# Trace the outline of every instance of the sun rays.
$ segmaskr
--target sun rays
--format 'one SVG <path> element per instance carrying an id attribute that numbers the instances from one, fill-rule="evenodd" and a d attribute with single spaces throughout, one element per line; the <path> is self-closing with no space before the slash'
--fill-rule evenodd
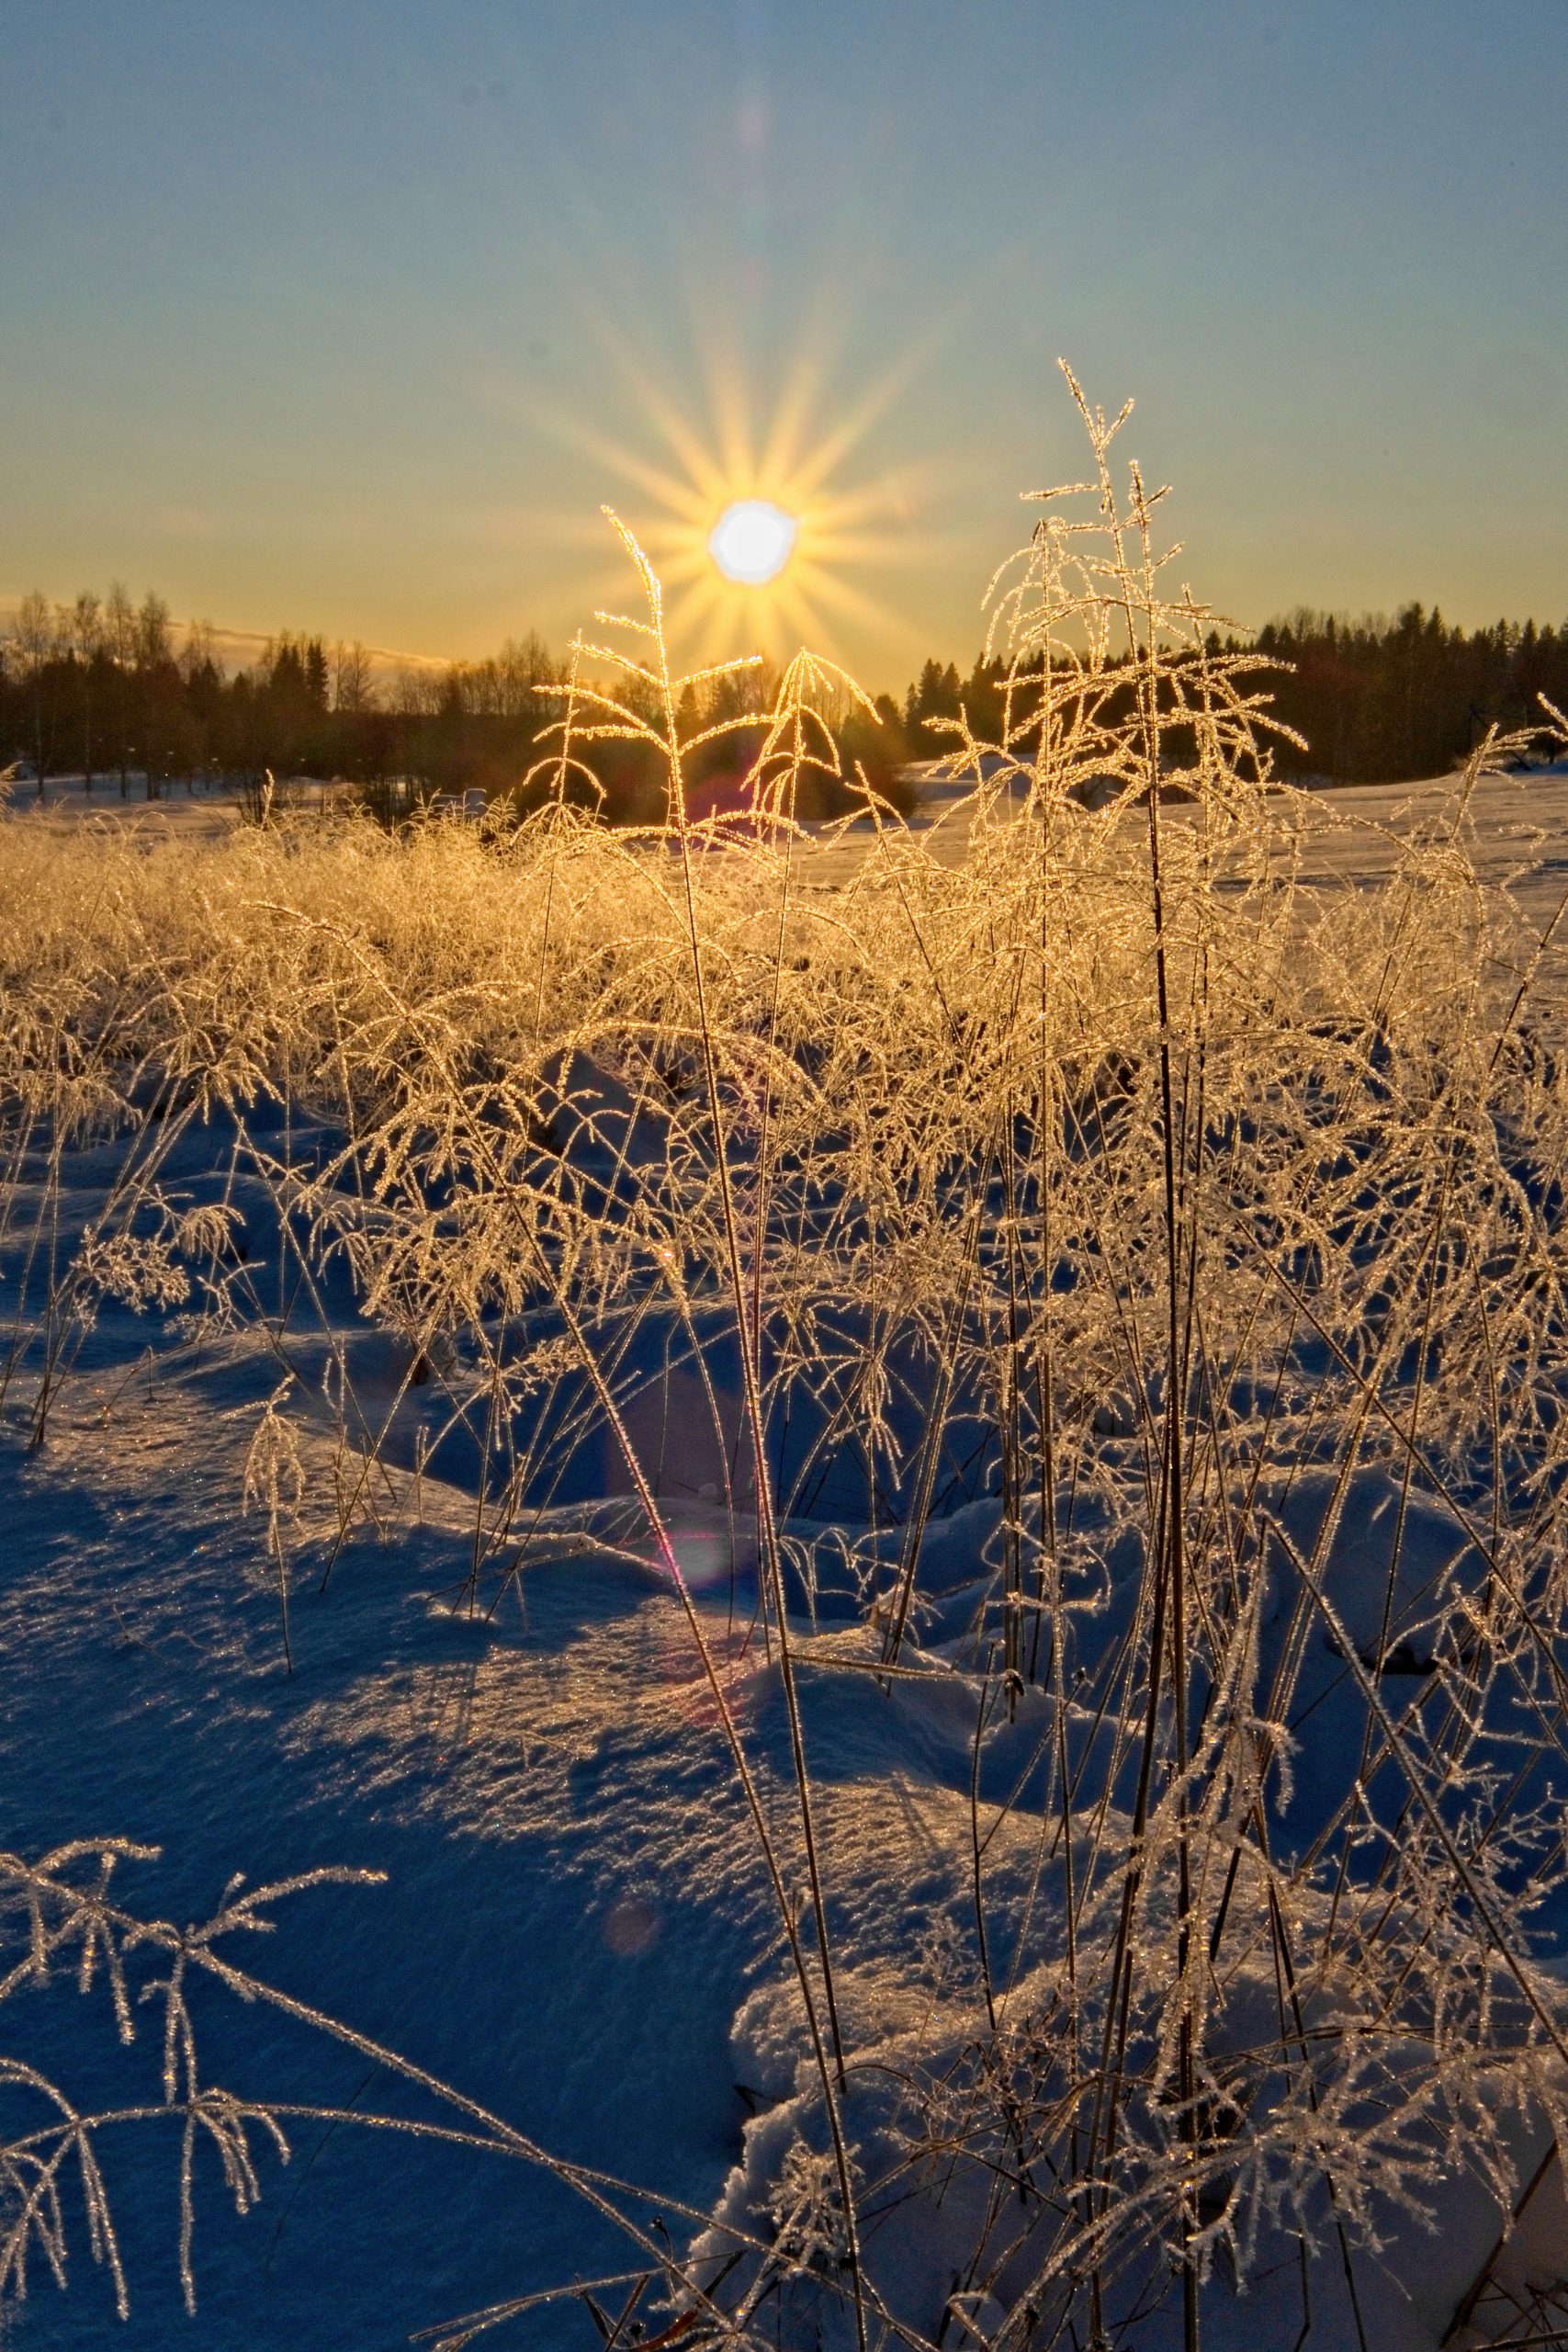
<path id="1" fill-rule="evenodd" d="M 615 479 L 613 503 L 633 527 L 665 585 L 667 625 L 685 657 L 710 662 L 745 650 L 785 657 L 805 643 L 835 654 L 847 633 L 863 642 L 898 635 L 904 616 L 868 584 L 930 555 L 927 535 L 915 525 L 912 469 L 857 468 L 866 440 L 903 387 L 910 362 L 897 360 L 850 401 L 830 383 L 830 335 L 805 338 L 780 379 L 761 394 L 749 370 L 720 336 L 703 339 L 705 381 L 696 400 L 679 398 L 621 330 L 602 316 L 592 326 L 622 384 L 621 415 L 637 420 L 615 437 L 574 417 L 556 417 L 556 430 Z M 614 552 L 606 546 L 605 582 L 614 576 Z"/>

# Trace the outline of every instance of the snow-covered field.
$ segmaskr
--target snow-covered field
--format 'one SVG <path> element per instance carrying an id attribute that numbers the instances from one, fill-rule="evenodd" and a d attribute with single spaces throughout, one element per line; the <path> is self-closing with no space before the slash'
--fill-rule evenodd
<path id="1" fill-rule="evenodd" d="M 26 1452 L 27 1407 L 11 1404 L 3 1455 L 6 1842 L 27 1854 L 100 1834 L 162 1849 L 116 1873 L 120 1901 L 180 1923 L 206 1918 L 237 1870 L 254 1883 L 341 1863 L 385 1872 L 382 1885 L 317 1887 L 276 1904 L 277 1932 L 235 1961 L 479 2099 L 548 2152 L 648 2191 L 621 2200 L 642 2228 L 683 2248 L 706 2208 L 754 2231 L 793 2132 L 815 2109 L 808 2057 L 765 1883 L 716 1712 L 666 1575 L 626 1555 L 648 1543 L 626 1500 L 542 1514 L 518 1574 L 472 1586 L 473 1498 L 454 1485 L 389 1466 L 321 1591 L 344 1464 L 325 1425 L 299 1430 L 306 1508 L 290 1532 L 289 1672 L 285 1669 L 276 1569 L 256 1509 L 243 1510 L 247 1454 L 279 1369 L 276 1333 L 183 1344 L 110 1306 L 62 1396 L 46 1447 Z M 989 1585 L 998 1507 L 985 1498 L 949 1512 L 924 1548 L 924 1636 L 885 1696 L 875 1633 L 860 1623 L 795 1629 L 846 2032 L 864 2071 L 847 2114 L 868 2148 L 891 2125 L 878 2068 L 950 2054 L 982 2028 L 973 1985 L 975 1829 L 981 1828 L 992 1962 L 1021 2013 L 1032 2000 L 1028 1943 L 1011 1950 L 1038 1864 L 1043 1690 L 990 1730 L 974 1789 L 976 1675 L 963 1670 L 965 1632 Z M 107 2126 L 101 2158 L 130 2291 L 127 2345 L 390 2346 L 451 2315 L 536 2290 L 636 2271 L 625 2237 L 538 2166 L 343 2122 L 286 2121 L 293 2161 L 261 2151 L 259 2203 L 236 2219 L 212 2155 L 196 2160 L 195 2320 L 183 2315 L 177 2267 L 179 2131 L 175 2120 Z M 788 1837 L 791 1750 L 776 1674 L 754 1634 L 755 1572 L 717 1505 L 698 1501 L 679 1430 L 663 1460 L 665 1515 L 774 1820 Z M 453 2120 L 360 2050 L 203 1984 L 194 2003 L 202 2078 L 252 2099 Z M 1358 2253 L 1356 2282 L 1370 2345 L 1436 2348 L 1501 2227 L 1496 2204 L 1463 2178 L 1435 2193 L 1436 2235 L 1407 2222 L 1383 2254 Z M 8 2042 L 87 2109 L 157 2102 L 162 2058 L 155 2011 L 121 2050 L 103 1985 L 85 1998 L 66 1981 L 12 1996 Z M 868 2197 L 862 2236 L 885 2293 L 918 2331 L 940 2311 L 978 2215 L 960 2183 L 938 2215 Z M 1284 1837 L 1331 1818 L 1361 1720 L 1358 1690 L 1321 1637 L 1295 1698 L 1302 1742 Z M 112 2329 L 113 2291 L 73 2215 L 70 2290 L 39 2273 L 6 2338 L 21 2346 L 97 2343 Z M 1357 1641 L 1372 1644 L 1399 1482 L 1368 1473 L 1349 1498 L 1335 1599 Z M 1210 2298 L 1206 2342 L 1289 2345 L 1301 2324 L 1301 2262 L 1281 2239 L 1248 2295 Z M 1421 1507 L 1405 1531 L 1393 1634 L 1417 1650 L 1437 1641 L 1454 1542 L 1445 1515 Z M 1354 2343 L 1338 2247 L 1326 2236 L 1309 2274 L 1317 2342 Z M 400 1365 L 346 1309 L 336 1320 L 367 1410 L 391 1405 Z M 520 2342 L 593 2342 L 582 2303 L 567 2300 L 518 2323 Z M 69 1170 L 65 1225 L 102 1211 L 107 1155 L 84 1151 Z M 164 1171 L 197 1195 L 221 1155 L 200 1129 Z M 1326 1504 L 1326 1479 L 1297 1483 L 1289 1515 L 1305 1544 Z M 1125 1629 L 1131 1563 L 1122 1548 L 1097 1638 Z M 265 1203 L 243 1180 L 227 1187 L 255 1233 Z M 1515 2132 L 1527 2178 L 1543 2148 L 1539 2122 Z M 1262 1634 L 1277 1653 L 1291 1613 L 1281 1597 Z M 1128 2340 L 1179 2342 L 1172 2312 Z"/>

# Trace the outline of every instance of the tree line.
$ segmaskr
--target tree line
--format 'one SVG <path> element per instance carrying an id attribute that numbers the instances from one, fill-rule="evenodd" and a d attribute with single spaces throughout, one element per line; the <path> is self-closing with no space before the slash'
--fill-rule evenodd
<path id="1" fill-rule="evenodd" d="M 1259 630 L 1256 649 L 1291 666 L 1270 683 L 1277 712 L 1308 740 L 1308 752 L 1291 755 L 1292 764 L 1348 781 L 1404 780 L 1442 773 L 1463 760 L 1493 723 L 1507 729 L 1541 725 L 1540 695 L 1568 710 L 1568 627 L 1498 621 L 1468 633 L 1416 603 L 1404 606 L 1393 619 L 1349 619 L 1303 607 Z"/>
<path id="2" fill-rule="evenodd" d="M 286 633 L 268 642 L 255 662 L 231 675 L 220 661 L 211 626 L 195 622 L 176 635 L 166 602 L 151 591 L 137 604 L 117 584 L 104 599 L 86 592 L 67 606 L 28 594 L 0 644 L 0 767 L 17 761 L 36 777 L 40 798 L 49 776 L 82 776 L 85 789 L 151 797 L 219 780 L 252 792 L 265 775 L 346 780 L 375 812 L 395 817 L 412 800 L 476 790 L 526 809 L 558 786 L 548 730 L 562 714 L 569 671 L 534 632 L 479 662 L 379 670 L 363 645 Z M 679 716 L 685 737 L 723 723 L 730 731 L 694 751 L 688 781 L 721 807 L 723 782 L 741 775 L 762 743 L 777 672 L 764 663 L 690 695 Z M 663 769 L 648 744 L 614 740 L 575 741 L 565 790 L 616 823 L 660 822 L 665 815 Z M 883 698 L 893 726 L 885 731 L 847 696 L 827 715 L 833 748 L 817 747 L 850 776 L 862 762 L 877 790 L 899 806 L 910 797 L 897 775 L 908 753 L 896 707 Z M 855 805 L 850 790 L 816 770 L 807 779 L 799 814 L 827 816 Z"/>
<path id="3" fill-rule="evenodd" d="M 117 584 L 105 599 L 88 592 L 64 606 L 34 593 L 24 598 L 0 650 L 0 760 L 23 760 L 37 776 L 81 775 L 86 787 L 160 795 L 173 784 L 220 776 L 243 782 L 301 773 L 368 784 L 408 775 L 430 789 L 508 788 L 526 767 L 552 708 L 535 689 L 560 675 L 537 635 L 509 641 L 495 657 L 468 664 L 400 668 L 385 679 L 363 645 L 285 633 L 269 642 L 254 663 L 230 675 L 220 661 L 210 625 L 192 623 L 176 640 L 166 602 L 151 591 L 137 604 Z"/>
<path id="4" fill-rule="evenodd" d="M 1211 637 L 1211 650 L 1235 651 L 1245 643 L 1282 666 L 1258 683 L 1270 693 L 1274 713 L 1305 739 L 1305 752 L 1280 743 L 1274 763 L 1285 775 L 1323 775 L 1343 782 L 1404 781 L 1441 774 L 1461 762 L 1491 725 L 1524 729 L 1541 724 L 1540 695 L 1568 711 L 1568 622 L 1557 627 L 1500 620 L 1469 633 L 1413 602 L 1393 616 L 1353 618 L 1303 607 L 1267 624 L 1251 639 Z M 942 732 L 926 722 L 955 718 L 962 706 L 976 738 L 996 741 L 1003 722 L 1004 664 L 980 658 L 965 679 L 955 666 L 929 660 L 908 690 L 899 717 L 909 741 L 940 749 Z"/>
<path id="5" fill-rule="evenodd" d="M 553 787 L 547 775 L 523 781 L 550 752 L 543 735 L 560 712 L 565 670 L 534 632 L 480 662 L 378 672 L 364 645 L 282 633 L 252 663 L 231 675 L 219 660 L 212 628 L 197 622 L 175 636 L 166 602 L 151 591 L 136 604 L 119 584 L 62 606 L 35 593 L 24 599 L 0 648 L 0 761 L 23 760 L 37 776 L 83 775 L 87 788 L 158 796 L 174 785 L 220 777 L 249 785 L 265 773 L 344 778 L 370 791 L 395 779 L 419 796 L 476 789 L 527 806 Z M 1438 773 L 1462 759 L 1490 723 L 1522 727 L 1539 720 L 1540 694 L 1568 709 L 1568 628 L 1502 621 L 1467 633 L 1412 603 L 1393 616 L 1354 619 L 1303 608 L 1265 626 L 1250 642 L 1284 666 L 1269 680 L 1276 712 L 1307 740 L 1304 754 L 1283 746 L 1278 765 L 1348 781 L 1401 780 Z M 898 770 L 951 744 L 942 724 L 964 711 L 976 736 L 995 741 L 1003 723 L 1004 665 L 980 656 L 964 676 L 954 663 L 928 659 L 901 701 L 879 695 L 874 720 L 849 698 L 826 714 L 844 775 L 862 764 L 874 786 L 897 806 L 909 798 Z M 685 733 L 729 721 L 735 729 L 694 755 L 691 781 L 710 795 L 755 755 L 776 677 L 769 664 L 713 683 L 682 715 Z M 581 744 L 568 789 L 616 822 L 655 822 L 662 813 L 659 762 L 636 741 Z M 818 773 L 808 781 L 801 815 L 831 815 L 854 805 L 851 790 Z"/>

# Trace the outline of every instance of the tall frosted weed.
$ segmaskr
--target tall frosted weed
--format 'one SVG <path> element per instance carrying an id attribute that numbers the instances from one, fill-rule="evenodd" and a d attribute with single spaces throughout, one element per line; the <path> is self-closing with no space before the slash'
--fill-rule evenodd
<path id="1" fill-rule="evenodd" d="M 321 1583 L 358 1523 L 396 1535 L 427 1472 L 467 1483 L 473 1521 L 461 1607 L 486 1611 L 563 1541 L 552 1510 L 619 1494 L 613 1537 L 660 1571 L 698 1658 L 773 1891 L 807 2067 L 661 2291 L 716 2337 L 1034 2345 L 1201 2340 L 1205 2307 L 1259 2265 L 1333 2248 L 1359 2332 L 1358 2269 L 1461 2163 L 1509 2205 L 1522 2136 L 1562 2129 L 1568 2011 L 1536 1923 L 1558 1917 L 1562 1686 L 1563 1079 L 1546 944 L 1472 868 L 1474 793 L 1522 744 L 1488 737 L 1432 825 L 1398 836 L 1376 887 L 1322 887 L 1325 807 L 1272 778 L 1265 664 L 1228 653 L 1154 542 L 1157 494 L 1111 473 L 1117 431 L 1068 379 L 1093 456 L 992 590 L 994 640 L 1010 663 L 1000 741 L 952 729 L 968 848 L 951 863 L 877 801 L 825 841 L 795 815 L 848 682 L 803 654 L 781 680 L 747 820 L 690 821 L 684 762 L 717 732 L 721 672 L 671 673 L 657 579 L 618 523 L 642 602 L 575 649 L 545 809 L 516 830 L 282 822 L 178 854 L 9 828 L 2 893 L 6 1399 L 44 1446 L 106 1298 L 148 1310 L 187 1350 L 246 1332 L 278 1368 L 249 1467 L 289 1652 L 302 1463 L 286 1416 L 318 1348 L 339 1435 Z M 973 1721 L 971 1901 L 919 2005 L 841 1998 L 833 1856 L 849 1842 L 813 1776 L 811 1683 L 849 1673 L 867 1710 L 962 1690 Z M 653 744 L 669 777 L 664 826 L 614 835 L 572 805 L 604 736 Z M 719 1609 L 687 1588 L 681 1526 L 699 1490 L 725 1523 L 740 1598 Z M 793 1806 L 772 1805 L 745 1700 L 765 1660 L 785 1703 Z M 394 1395 L 360 1396 L 344 1335 L 345 1279 L 358 1314 L 397 1342 Z M 85 1233 L 62 1215 L 68 1154 L 113 1144 L 114 1170 Z M 913 2204 L 946 2252 L 936 2300 L 916 2294 L 902 2222 Z M 223 1141 L 201 1199 L 165 1170 L 204 1123 Z M 434 1407 L 413 1476 L 391 1442 L 414 1389 Z M 247 1255 L 239 1180 L 269 1220 Z"/>

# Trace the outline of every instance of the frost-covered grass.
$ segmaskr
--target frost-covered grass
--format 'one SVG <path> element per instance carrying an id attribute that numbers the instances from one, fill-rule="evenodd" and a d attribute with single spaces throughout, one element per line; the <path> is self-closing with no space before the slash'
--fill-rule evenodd
<path id="1" fill-rule="evenodd" d="M 1303 874 L 1307 805 L 1269 778 L 1265 675 L 1212 649 L 1203 608 L 1165 591 L 1142 481 L 1116 496 L 1106 420 L 1083 407 L 1095 462 L 1087 513 L 1054 503 L 995 606 L 1017 679 L 1004 742 L 953 749 L 976 783 L 968 856 L 951 865 L 877 807 L 853 876 L 827 885 L 792 808 L 835 678 L 803 659 L 784 682 L 754 827 L 692 828 L 657 585 L 629 542 L 644 603 L 574 673 L 554 805 L 515 834 L 283 825 L 180 849 L 11 829 L 0 880 L 7 1409 L 36 1448 L 61 1447 L 134 1308 L 162 1364 L 240 1347 L 269 1365 L 241 1480 L 274 1597 L 276 1675 L 294 1666 L 300 1592 L 326 1590 L 367 1528 L 400 1544 L 433 1491 L 467 1498 L 466 1558 L 446 1606 L 479 1623 L 590 1560 L 646 1577 L 687 1713 L 723 1759 L 731 1876 L 770 1908 L 776 1957 L 739 2011 L 735 2062 L 757 2113 L 719 2202 L 662 2235 L 613 2181 L 557 2164 L 589 2209 L 625 2216 L 626 2278 L 652 2335 L 779 2344 L 1436 2344 L 1566 2107 L 1562 1177 L 1568 1093 L 1539 938 L 1472 865 L 1472 797 L 1516 745 L 1489 741 L 1377 888 L 1322 891 Z M 100 1849 L 9 1868 L 10 1917 L 45 1922 L 32 1955 L 183 1951 L 99 1900 Z M 29 2114 L 12 2131 L 7 2285 L 29 2241 L 64 2261 L 73 2241 L 52 2181 L 85 2166 L 88 2236 L 111 2246 L 85 2126 Z M 608 834 L 570 806 L 574 745 L 598 727 L 663 742 L 671 819 L 657 837 Z M 186 2052 L 176 1987 L 161 2098 L 252 2196 L 249 2146 L 302 2104 L 217 2104 Z M 532 2140 L 420 2075 L 426 2120 L 547 2166 Z M 909 1776 L 935 1794 L 923 1838 L 908 1824 Z M 531 2325 L 523 2303 L 488 2307 L 472 2329 Z M 1438 2212 L 1450 2267 L 1422 2249 Z"/>

